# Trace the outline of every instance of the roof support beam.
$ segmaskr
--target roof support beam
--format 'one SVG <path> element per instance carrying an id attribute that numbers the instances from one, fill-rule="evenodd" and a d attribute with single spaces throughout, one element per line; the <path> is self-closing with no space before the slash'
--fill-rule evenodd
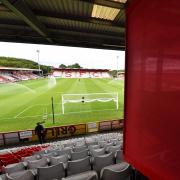
<path id="1" fill-rule="evenodd" d="M 103 0 L 81 0 L 79 1 L 84 1 L 85 2 L 99 5 L 113 8 L 120 9 L 125 9 L 125 3 L 115 2 L 117 1 Z"/>
<path id="2" fill-rule="evenodd" d="M 101 45 L 92 43 L 87 44 L 89 43 L 68 42 L 63 41 L 59 40 L 58 41 L 57 43 L 56 41 L 56 45 L 65 46 L 77 47 L 86 48 L 104 49 L 111 50 L 120 50 L 124 51 L 125 50 L 125 46 L 123 45 L 112 45 L 112 46 L 105 44 Z M 48 44 L 42 40 L 38 39 L 37 40 L 33 39 L 32 41 L 32 39 L 27 41 L 27 39 L 23 37 L 18 38 L 18 40 L 16 37 L 12 38 L 14 37 L 9 37 L 9 38 L 5 36 L 2 37 L 0 36 L 1 41 L 7 42 L 11 42 L 28 43 L 44 44 Z"/>
<path id="3" fill-rule="evenodd" d="M 119 35 L 119 36 L 106 35 L 94 33 L 77 31 L 69 30 L 65 30 L 57 28 L 51 27 L 50 29 L 51 34 L 50 38 L 55 39 L 60 38 L 65 40 L 68 39 L 72 39 L 78 41 L 86 41 L 93 42 L 103 41 L 107 43 L 113 42 L 117 42 L 117 43 L 121 42 L 124 43 L 124 36 Z M 12 36 L 14 34 L 14 36 L 23 35 L 21 36 L 37 37 L 41 38 L 41 35 L 40 37 L 28 26 L 14 25 L 4 24 L 0 24 L 0 32 L 1 36 L 4 32 L 4 35 L 10 35 Z M 19 32 L 17 33 L 13 33 L 15 32 Z"/>
<path id="4" fill-rule="evenodd" d="M 34 14 L 27 6 L 24 2 L 25 1 L 19 0 L 14 0 L 16 1 L 8 0 L 1 0 L 3 4 L 16 14 L 18 16 L 33 29 L 39 34 L 45 38 L 48 42 L 53 43 L 52 39 L 49 38 L 48 32 L 45 26 L 40 22 L 39 21 Z"/>
<path id="5" fill-rule="evenodd" d="M 82 22 L 96 24 L 109 26 L 121 28 L 125 29 L 123 28 L 125 27 L 120 25 L 120 24 L 113 22 L 109 20 L 105 20 L 91 17 L 83 17 L 75 16 L 65 15 L 58 13 L 46 12 L 37 10 L 33 12 L 36 14 L 34 15 L 38 16 L 50 18 L 55 18 L 68 20 Z"/>

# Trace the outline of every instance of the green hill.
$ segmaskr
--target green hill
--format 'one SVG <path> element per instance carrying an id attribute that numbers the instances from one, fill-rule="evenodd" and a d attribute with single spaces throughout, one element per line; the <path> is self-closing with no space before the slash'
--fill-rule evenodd
<path id="1" fill-rule="evenodd" d="M 31 60 L 17 58 L 9 57 L 0 57 L 0 66 L 7 67 L 25 68 L 36 69 L 38 69 L 38 63 Z M 49 66 L 41 65 L 41 69 L 42 69 L 44 74 L 46 74 L 50 72 L 51 71 L 51 67 Z"/>

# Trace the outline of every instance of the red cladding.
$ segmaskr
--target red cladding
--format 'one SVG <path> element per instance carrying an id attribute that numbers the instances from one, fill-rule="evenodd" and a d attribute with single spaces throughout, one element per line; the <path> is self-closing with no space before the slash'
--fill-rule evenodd
<path id="1" fill-rule="evenodd" d="M 127 11 L 127 40 L 126 63 L 125 118 L 125 148 L 124 152 L 126 160 L 129 162 L 145 175 L 151 179 L 156 180 L 164 179 L 171 180 L 180 180 L 180 0 L 149 0 L 133 0 Z"/>

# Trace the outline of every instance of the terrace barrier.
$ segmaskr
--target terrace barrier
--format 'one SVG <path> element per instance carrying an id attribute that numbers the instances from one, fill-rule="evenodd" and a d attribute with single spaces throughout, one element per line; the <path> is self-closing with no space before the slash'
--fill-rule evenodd
<path id="1" fill-rule="evenodd" d="M 68 137 L 74 136 L 87 134 L 89 133 L 102 132 L 106 131 L 119 130 L 123 128 L 123 119 L 118 119 L 120 120 L 103 121 L 97 122 L 90 122 L 82 124 L 75 124 L 63 126 L 56 126 L 45 128 L 45 139 L 48 140 L 53 140 Z M 38 138 L 33 129 L 29 130 L 9 132 L 0 133 L 0 147 L 12 145 L 23 144 L 34 142 L 38 141 Z"/>

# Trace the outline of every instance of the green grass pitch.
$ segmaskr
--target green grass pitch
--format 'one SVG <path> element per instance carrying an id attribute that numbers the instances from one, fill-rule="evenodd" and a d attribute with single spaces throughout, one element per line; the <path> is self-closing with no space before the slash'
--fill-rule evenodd
<path id="1" fill-rule="evenodd" d="M 32 80 L 9 84 L 0 84 L 0 132 L 19 130 L 34 129 L 36 122 L 42 121 L 44 114 L 47 110 L 48 118 L 45 122 L 44 126 L 46 127 L 64 125 L 90 122 L 123 118 L 124 98 L 124 81 L 120 80 L 106 79 L 81 79 L 79 82 L 79 79 L 56 79 L 56 84 L 52 84 L 50 79 L 46 78 L 47 79 Z M 103 103 L 104 102 L 81 103 L 65 104 L 65 114 L 62 114 L 61 101 L 61 94 L 90 93 L 111 93 L 114 92 L 118 92 L 119 102 L 119 111 L 115 110 L 115 103 L 111 102 Z M 54 97 L 55 121 L 53 125 L 52 118 L 51 99 L 52 95 Z"/>

